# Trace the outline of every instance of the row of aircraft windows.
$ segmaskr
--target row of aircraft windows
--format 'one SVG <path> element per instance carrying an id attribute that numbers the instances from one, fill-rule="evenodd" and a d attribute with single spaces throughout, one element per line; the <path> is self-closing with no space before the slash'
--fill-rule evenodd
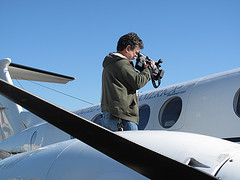
<path id="1" fill-rule="evenodd" d="M 173 97 L 167 100 L 160 109 L 159 113 L 158 118 L 160 125 L 164 128 L 170 128 L 176 123 L 180 116 L 182 109 L 182 100 L 181 98 L 176 96 L 177 97 Z M 146 104 L 139 106 L 139 130 L 144 130 L 148 123 L 150 116 L 150 106 Z M 234 110 L 237 116 L 240 117 L 240 89 L 239 89 L 236 94 L 234 98 L 233 105 Z M 94 122 L 98 124 L 101 124 L 101 114 L 97 114 L 92 120 Z"/>
<path id="2" fill-rule="evenodd" d="M 181 113 L 182 107 L 182 101 L 180 97 L 174 97 L 172 98 L 171 98 L 164 103 L 159 112 L 158 118 L 160 125 L 164 128 L 169 128 L 173 126 L 177 121 L 178 120 Z M 139 124 L 139 130 L 144 130 L 149 120 L 150 114 L 150 109 L 149 105 L 145 104 L 145 105 L 140 106 L 139 111 L 139 115 L 140 119 Z"/>
<path id="3" fill-rule="evenodd" d="M 173 126 L 177 121 L 180 115 L 182 107 L 182 101 L 180 97 L 174 97 L 165 102 L 161 109 L 159 113 L 159 121 L 162 127 L 167 128 L 169 128 Z M 144 130 L 148 123 L 150 116 L 150 106 L 146 104 L 139 106 L 139 122 L 138 129 L 140 130 Z M 91 120 L 94 122 L 101 125 L 101 120 L 102 114 L 98 114 Z"/>

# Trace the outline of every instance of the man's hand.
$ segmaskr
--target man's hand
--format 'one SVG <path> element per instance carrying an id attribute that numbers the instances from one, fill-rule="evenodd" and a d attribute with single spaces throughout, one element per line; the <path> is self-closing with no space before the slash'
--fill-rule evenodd
<path id="1" fill-rule="evenodd" d="M 146 63 L 146 61 L 144 61 L 144 68 L 148 68 L 149 64 Z M 151 61 L 153 60 L 149 61 L 151 62 L 154 68 L 156 68 L 155 61 Z"/>

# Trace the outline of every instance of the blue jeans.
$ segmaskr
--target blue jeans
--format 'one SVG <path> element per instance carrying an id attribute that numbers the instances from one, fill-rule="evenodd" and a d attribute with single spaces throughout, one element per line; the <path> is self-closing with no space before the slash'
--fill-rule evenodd
<path id="1" fill-rule="evenodd" d="M 102 119 L 102 123 L 103 127 L 104 127 L 113 131 L 118 131 L 118 127 L 119 119 L 110 119 L 110 113 L 106 112 L 103 112 L 103 115 L 101 121 Z M 130 121 L 124 120 L 122 120 L 123 128 L 124 131 L 134 130 L 138 130 L 138 127 L 136 123 Z"/>

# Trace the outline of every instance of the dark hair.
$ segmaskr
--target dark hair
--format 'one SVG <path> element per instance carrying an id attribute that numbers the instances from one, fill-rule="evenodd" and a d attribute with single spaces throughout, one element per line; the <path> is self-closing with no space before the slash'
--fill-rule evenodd
<path id="1" fill-rule="evenodd" d="M 139 46 L 140 49 L 143 49 L 144 47 L 142 40 L 140 39 L 136 33 L 129 33 L 125 35 L 124 35 L 121 37 L 120 38 L 117 45 L 117 51 L 119 52 L 123 50 L 129 45 L 131 46 L 131 50 L 132 50 L 137 46 Z"/>

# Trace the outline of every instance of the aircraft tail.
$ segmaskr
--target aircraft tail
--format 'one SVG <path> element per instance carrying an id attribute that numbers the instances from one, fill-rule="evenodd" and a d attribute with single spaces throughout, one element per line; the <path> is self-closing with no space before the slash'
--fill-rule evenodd
<path id="1" fill-rule="evenodd" d="M 13 84 L 12 79 L 22 79 L 27 80 L 47 82 L 58 83 L 66 84 L 68 82 L 74 80 L 74 78 L 46 71 L 45 71 L 12 63 L 11 64 L 11 59 L 8 58 L 0 60 L 0 78 L 6 81 L 11 84 Z M 22 121 L 20 115 L 22 111 L 21 107 L 15 103 L 0 95 L 0 141 L 1 141 L 18 133 L 24 130 L 26 127 Z"/>
<path id="2" fill-rule="evenodd" d="M 1 141 L 17 133 L 22 131 L 24 128 L 19 115 L 22 110 L 22 108 L 16 104 L 6 98 L 2 96 L 0 96 L 0 141 Z M 0 62 L 0 78 L 6 81 L 11 84 L 13 84 L 13 83 L 8 70 L 8 67 L 11 62 L 11 60 L 9 59 L 2 59 Z"/>

